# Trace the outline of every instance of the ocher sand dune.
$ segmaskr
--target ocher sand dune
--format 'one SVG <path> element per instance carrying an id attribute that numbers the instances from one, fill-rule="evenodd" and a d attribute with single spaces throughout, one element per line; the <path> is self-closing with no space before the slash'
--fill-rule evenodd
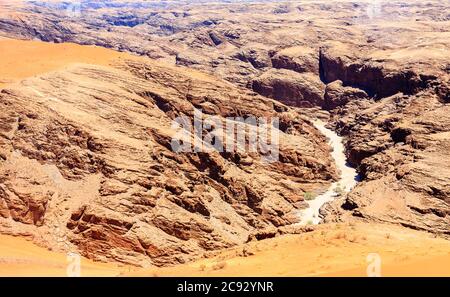
<path id="1" fill-rule="evenodd" d="M 362 276 L 367 276 L 367 256 L 372 253 L 379 254 L 381 261 L 381 276 L 408 276 L 429 275 L 450 276 L 450 242 L 446 240 L 437 238 L 427 233 L 415 231 L 395 226 L 371 224 L 331 224 L 319 226 L 316 231 L 299 235 L 289 235 L 252 243 L 245 246 L 220 253 L 216 256 L 193 263 L 177 267 L 152 270 L 139 270 L 133 273 L 139 275 L 179 276 L 184 275 L 213 276 Z M 254 254 L 246 257 L 242 255 L 244 247 L 247 254 Z"/>
<path id="2" fill-rule="evenodd" d="M 67 276 L 67 267 L 71 260 L 67 258 L 66 254 L 49 251 L 43 248 L 37 246 L 23 238 L 3 235 L 0 235 L 0 276 Z M 113 276 L 119 274 L 119 267 L 115 264 L 107 264 L 95 262 L 83 258 L 81 262 L 81 276 Z"/>
<path id="3" fill-rule="evenodd" d="M 74 63 L 83 63 L 101 65 L 108 65 L 116 61 L 125 57 L 129 58 L 133 56 L 115 51 L 100 47 L 92 46 L 84 46 L 68 43 L 56 44 L 37 41 L 30 41 L 14 40 L 4 38 L 0 40 L 0 51 L 2 54 L 0 61 L 0 86 L 43 73 L 58 70 Z"/>
<path id="4" fill-rule="evenodd" d="M 387 276 L 392 277 L 396 276 L 419 277 L 444 277 L 442 276 L 448 277 L 450 274 L 450 255 L 441 256 L 432 256 L 429 258 L 422 260 L 410 260 L 399 263 L 392 263 L 382 266 L 382 276 Z M 366 272 L 366 267 L 358 267 L 358 268 L 326 274 L 322 276 L 364 276 Z"/>
<path id="5" fill-rule="evenodd" d="M 132 276 L 367 276 L 367 254 L 374 253 L 381 255 L 381 276 L 450 276 L 450 242 L 426 233 L 388 225 L 360 224 L 339 224 L 332 226 L 320 226 L 313 232 L 297 235 L 288 235 L 251 243 L 235 248 L 223 251 L 204 259 L 191 263 L 172 267 L 147 269 L 94 262 L 86 259 L 82 259 L 81 276 L 109 276 L 113 275 Z M 25 239 L 1 235 L 0 240 L 0 276 L 24 276 L 28 275 L 45 276 L 49 275 L 66 276 L 68 261 L 65 254 L 54 252 L 38 247 Z"/>

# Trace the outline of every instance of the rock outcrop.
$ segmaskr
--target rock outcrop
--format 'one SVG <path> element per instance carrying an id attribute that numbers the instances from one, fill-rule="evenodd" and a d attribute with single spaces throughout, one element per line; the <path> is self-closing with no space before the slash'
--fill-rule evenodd
<path id="1" fill-rule="evenodd" d="M 435 87 L 443 82 L 435 79 L 427 88 L 412 95 L 400 93 L 373 101 L 367 100 L 358 103 L 352 102 L 333 111 L 332 122 L 337 130 L 347 138 L 346 145 L 349 162 L 358 167 L 363 180 L 348 196 L 333 202 L 322 211 L 327 216 L 327 220 L 348 219 L 352 216 L 371 220 L 401 224 L 408 227 L 444 234 L 450 234 L 450 186 L 450 161 L 447 152 L 450 147 L 449 106 L 442 98 L 441 87 Z M 448 80 L 448 74 L 441 73 L 442 80 Z M 352 96 L 346 96 L 349 100 Z"/>
<path id="2" fill-rule="evenodd" d="M 348 102 L 361 100 L 368 99 L 368 96 L 366 92 L 360 89 L 355 88 L 351 87 L 344 87 L 341 81 L 337 80 L 328 84 L 325 89 L 324 102 L 323 107 L 328 110 L 331 110 L 341 106 L 345 106 Z"/>
<path id="3" fill-rule="evenodd" d="M 292 70 L 300 73 L 307 72 L 319 75 L 319 57 L 318 53 L 314 48 L 299 46 L 284 49 L 278 52 L 271 57 L 272 63 L 274 68 L 279 68 Z"/>
<path id="4" fill-rule="evenodd" d="M 362 50 L 348 44 L 332 43 L 332 45 L 328 45 L 321 48 L 320 53 L 320 70 L 322 79 L 325 83 L 329 83 L 338 80 L 342 81 L 344 85 L 356 87 L 363 90 L 372 97 L 381 98 L 388 97 L 400 92 L 410 95 L 430 87 L 437 78 L 435 74 L 423 74 L 406 67 L 402 68 L 397 64 L 392 65 L 364 57 L 359 57 L 354 53 Z"/>
<path id="5" fill-rule="evenodd" d="M 324 104 L 324 93 L 325 87 L 318 77 L 310 73 L 298 73 L 290 70 L 282 69 L 271 69 L 254 80 L 252 84 L 252 87 L 254 91 L 264 96 L 272 98 L 291 106 L 302 107 L 322 107 Z"/>
<path id="6" fill-rule="evenodd" d="M 186 68 L 161 65 L 143 60 L 119 62 L 115 68 L 81 64 L 72 66 L 67 69 L 37 76 L 3 89 L 0 94 L 2 107 L 0 114 L 0 231 L 15 234 L 26 231 L 42 243 L 55 249 L 68 250 L 67 243 L 89 258 L 120 261 L 137 265 L 167 265 L 185 262 L 202 255 L 205 251 L 221 249 L 245 242 L 250 234 L 264 228 L 287 225 L 297 222 L 296 212 L 303 199 L 303 192 L 326 187 L 337 175 L 324 138 L 308 119 L 284 105 L 204 74 Z M 222 119 L 239 116 L 280 117 L 280 138 L 279 161 L 266 164 L 259 153 L 231 152 L 220 153 L 215 151 L 176 153 L 170 148 L 173 135 L 172 122 L 177 116 L 193 117 L 194 108 Z"/>

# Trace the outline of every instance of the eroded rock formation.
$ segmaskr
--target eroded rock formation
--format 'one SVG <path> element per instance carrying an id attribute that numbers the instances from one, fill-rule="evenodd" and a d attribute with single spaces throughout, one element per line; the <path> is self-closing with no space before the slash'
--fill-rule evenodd
<path id="1" fill-rule="evenodd" d="M 317 106 L 322 107 L 324 104 L 324 85 L 320 80 L 318 76 L 310 73 L 298 73 L 290 70 L 280 69 L 271 69 L 254 80 L 252 84 L 252 89 L 256 92 L 264 96 L 272 98 L 291 106 L 302 107 L 313 107 Z"/>
<path id="2" fill-rule="evenodd" d="M 164 265 L 184 262 L 207 251 L 219 249 L 245 242 L 251 232 L 270 226 L 281 226 L 297 222 L 296 210 L 302 206 L 303 192 L 321 188 L 337 177 L 324 137 L 314 128 L 309 120 L 286 106 L 203 74 L 179 67 L 173 68 L 139 60 L 129 60 L 112 68 L 81 64 L 64 70 L 27 79 L 16 86 L 3 89 L 0 95 L 2 106 L 1 119 L 0 214 L 2 218 L 1 230 L 8 233 L 29 232 L 49 246 L 64 250 L 57 240 L 66 237 L 83 255 L 100 260 L 110 259 L 140 265 Z M 206 152 L 192 153 L 176 153 L 171 149 L 172 120 L 179 115 L 192 116 L 195 108 L 222 118 L 235 116 L 280 117 L 280 161 L 265 164 L 258 154 Z M 60 233 L 52 233 L 57 227 Z"/>
<path id="3" fill-rule="evenodd" d="M 341 81 L 332 82 L 327 86 L 325 100 L 340 105 L 332 113 L 332 123 L 338 132 L 346 136 L 347 140 L 346 145 L 349 162 L 358 167 L 364 181 L 345 197 L 334 202 L 324 210 L 324 214 L 328 214 L 328 220 L 344 219 L 349 215 L 372 220 L 397 223 L 410 227 L 440 233 L 450 234 L 449 223 L 450 171 L 450 160 L 447 153 L 450 144 L 449 131 L 449 106 L 446 100 L 449 72 L 436 67 L 440 61 L 433 60 L 427 69 L 419 67 L 415 68 L 412 62 L 391 61 L 376 67 L 363 65 L 373 65 L 370 60 L 358 65 L 358 59 L 350 60 L 351 52 L 344 54 L 342 52 L 334 56 L 330 54 L 322 54 L 323 76 L 330 80 L 337 78 L 354 87 L 343 87 Z M 365 92 L 373 95 L 369 101 Z M 396 68 L 391 68 L 395 62 Z M 338 50 L 343 51 L 342 45 Z"/>

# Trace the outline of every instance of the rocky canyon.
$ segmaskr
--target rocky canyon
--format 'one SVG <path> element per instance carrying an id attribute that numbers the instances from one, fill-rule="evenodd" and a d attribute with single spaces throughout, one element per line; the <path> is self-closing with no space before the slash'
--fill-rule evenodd
<path id="1" fill-rule="evenodd" d="M 322 238 L 313 246 L 322 256 L 335 239 L 346 248 L 359 241 L 362 255 L 386 234 L 397 236 L 394 246 L 412 246 L 404 241 L 415 237 L 421 248 L 434 244 L 440 252 L 434 256 L 450 255 L 450 211 L 450 4 L 446 1 L 301 0 L 297 1 L 106 1 L 83 0 L 78 2 L 5 0 L 0 3 L 0 227 L 1 236 L 25 237 L 40 247 L 55 253 L 75 252 L 92 261 L 142 268 L 134 274 L 199 274 L 223 270 L 225 275 L 236 273 L 233 258 L 242 258 L 251 276 L 253 258 L 264 257 L 269 249 L 289 256 L 299 240 L 305 256 L 314 238 Z M 232 118 L 277 118 L 280 124 L 270 128 L 279 135 L 277 161 L 264 163 L 263 153 L 238 150 L 177 152 L 172 147 L 174 121 L 181 117 L 194 120 L 196 110 L 223 123 Z M 317 120 L 342 140 L 346 161 L 358 174 L 357 180 L 348 188 L 332 150 L 336 148 L 317 126 Z M 333 190 L 333 199 L 320 206 L 319 216 L 305 223 L 299 214 L 308 207 L 308 201 Z M 321 267 L 308 274 L 321 274 L 353 270 L 354 266 L 337 266 L 336 270 Z M 231 266 L 203 268 L 205 259 L 229 261 Z M 196 139 L 196 130 L 185 130 L 186 138 Z M 249 122 L 237 128 L 248 131 L 254 128 Z M 263 263 L 262 275 L 272 275 Z"/>

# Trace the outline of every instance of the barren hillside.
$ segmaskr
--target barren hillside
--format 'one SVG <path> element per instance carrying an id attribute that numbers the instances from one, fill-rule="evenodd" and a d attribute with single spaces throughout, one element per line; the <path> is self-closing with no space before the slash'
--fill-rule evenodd
<path id="1" fill-rule="evenodd" d="M 137 264 L 172 264 L 186 261 L 206 250 L 220 249 L 245 242 L 251 233 L 259 229 L 296 223 L 296 210 L 302 206 L 303 192 L 322 189 L 336 177 L 335 167 L 329 156 L 325 139 L 306 117 L 283 105 L 227 83 L 186 68 L 169 66 L 130 56 L 128 60 L 122 55 L 96 48 L 86 48 L 70 45 L 63 59 L 53 59 L 54 55 L 40 55 L 39 47 L 49 45 L 24 41 L 22 49 L 30 48 L 27 56 L 37 64 L 44 64 L 48 67 L 47 58 L 60 66 L 54 72 L 36 73 L 48 68 L 36 69 L 35 75 L 4 87 L 0 95 L 3 106 L 1 133 L 1 215 L 3 232 L 15 234 L 30 233 L 46 245 L 66 250 L 74 247 L 93 259 L 110 259 Z M 194 107 L 222 117 L 251 115 L 258 116 L 279 115 L 281 123 L 280 161 L 265 165 L 258 154 L 205 152 L 179 154 L 171 150 L 172 119 L 180 115 L 193 116 Z M 115 66 L 103 66 L 83 63 L 86 57 L 101 56 L 97 62 Z M 1 41 L 15 47 L 18 41 Z"/>
<path id="2" fill-rule="evenodd" d="M 365 252 L 389 253 L 390 248 L 374 244 L 387 233 L 395 233 L 392 249 L 405 251 L 386 258 L 392 274 L 404 274 L 420 261 L 448 261 L 448 237 L 450 233 L 450 62 L 450 6 L 448 1 L 388 1 L 187 1 L 82 1 L 75 3 L 56 1 L 1 1 L 0 6 L 0 182 L 0 233 L 27 237 L 41 246 L 60 252 L 75 251 L 90 259 L 146 267 L 135 274 L 220 274 L 253 273 L 262 275 L 359 274 Z M 279 154 L 275 162 L 265 162 L 262 152 L 173 151 L 174 120 L 184 117 L 193 122 L 199 109 L 205 118 L 213 116 L 220 122 L 229 123 L 229 118 L 279 118 L 279 126 L 269 125 L 279 136 Z M 332 156 L 333 145 L 313 124 L 319 118 L 344 139 L 346 159 L 359 173 L 358 185 L 350 189 L 336 189 L 336 199 L 320 207 L 320 228 L 311 234 L 320 238 L 320 248 L 333 253 L 333 234 L 321 234 L 319 230 L 345 228 L 344 250 L 330 269 L 311 262 L 313 272 L 288 266 L 304 260 L 301 255 L 289 256 L 297 247 L 306 250 L 310 226 L 299 226 L 301 211 L 308 207 L 308 202 L 340 181 L 341 175 Z M 278 253 L 285 256 L 279 266 L 265 266 L 259 262 Z M 262 249 L 247 259 L 234 251 L 253 247 L 257 244 Z M 428 249 L 436 244 L 440 251 L 427 258 L 420 258 L 416 249 Z M 349 235 L 362 236 L 364 227 L 372 239 L 351 241 Z M 185 139 L 198 140 L 198 131 L 187 129 Z M 210 268 L 222 257 L 228 266 L 223 269 Z M 395 257 L 414 257 L 398 268 Z M 253 126 L 247 123 L 238 129 L 249 132 Z M 403 242 L 402 232 L 412 235 Z M 340 259 L 350 259 L 346 265 L 340 265 Z"/>

